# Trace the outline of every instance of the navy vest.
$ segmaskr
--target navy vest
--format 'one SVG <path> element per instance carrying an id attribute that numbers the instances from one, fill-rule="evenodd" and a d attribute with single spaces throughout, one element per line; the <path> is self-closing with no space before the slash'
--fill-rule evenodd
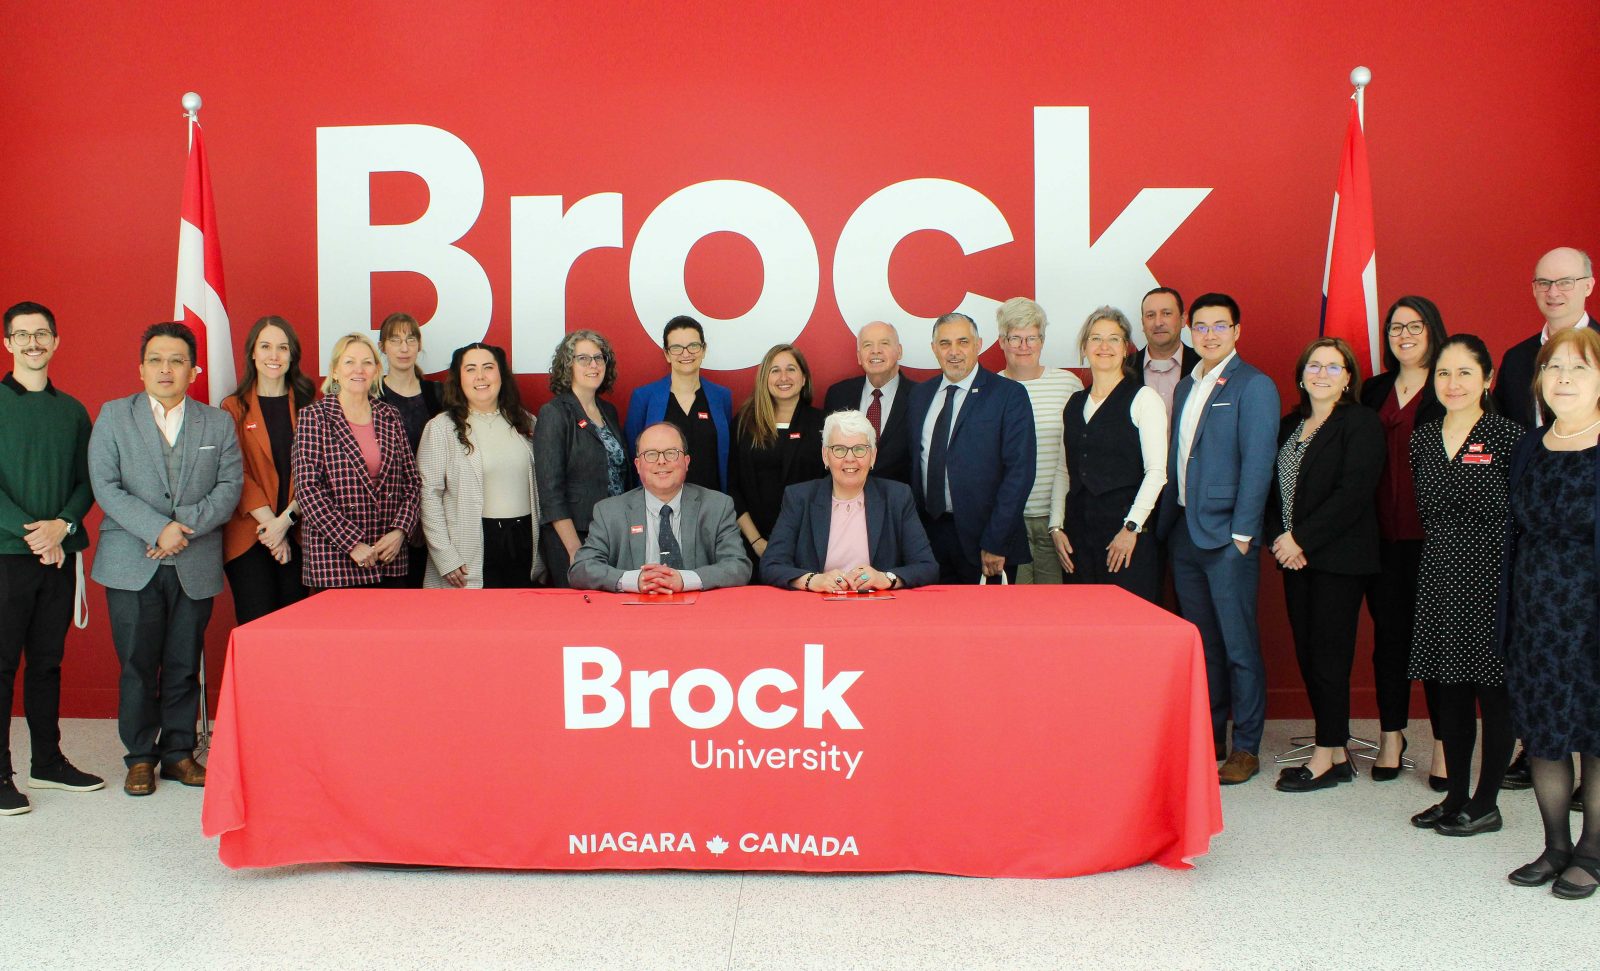
<path id="1" fill-rule="evenodd" d="M 1089 421 L 1084 421 L 1083 412 L 1088 389 L 1073 394 L 1065 407 L 1063 418 L 1064 435 L 1069 473 L 1069 494 L 1101 496 L 1111 492 L 1128 489 L 1137 490 L 1145 476 L 1139 429 L 1132 422 L 1131 409 L 1134 398 L 1142 386 L 1138 381 L 1125 377 L 1099 406 Z"/>

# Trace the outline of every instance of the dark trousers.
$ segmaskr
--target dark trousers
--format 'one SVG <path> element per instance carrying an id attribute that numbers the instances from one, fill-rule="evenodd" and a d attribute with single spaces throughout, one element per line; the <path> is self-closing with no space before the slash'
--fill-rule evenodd
<path id="1" fill-rule="evenodd" d="M 24 706 L 30 737 L 33 768 L 53 767 L 62 757 L 59 747 L 60 668 L 64 653 L 64 642 L 72 617 L 75 577 L 71 556 L 60 568 L 43 565 L 34 554 L 0 555 L 0 717 L 5 718 L 4 733 L 0 735 L 0 779 L 12 774 L 9 739 L 15 680 L 19 668 L 26 659 L 23 677 Z"/>
<path id="2" fill-rule="evenodd" d="M 934 555 L 940 566 L 939 584 L 978 584 L 983 574 L 980 552 L 975 549 L 969 550 L 962 546 L 953 517 L 947 514 L 936 519 L 923 517 L 922 521 Z M 1004 569 L 1007 583 L 1015 583 L 1019 563 L 1008 560 Z M 990 582 L 996 583 L 1000 582 L 998 578 L 992 578 Z"/>
<path id="3" fill-rule="evenodd" d="M 568 577 L 571 563 L 564 544 L 552 526 L 544 523 L 540 530 L 539 545 L 542 559 L 548 573 L 548 586 L 555 588 L 570 588 Z M 580 546 L 586 538 L 586 531 L 578 531 Z"/>
<path id="4" fill-rule="evenodd" d="M 1106 565 L 1107 547 L 1124 529 L 1124 516 L 1137 490 L 1119 490 L 1100 496 L 1067 497 L 1065 526 L 1073 551 L 1074 570 L 1068 581 L 1083 584 L 1113 584 L 1159 606 L 1161 577 L 1157 544 L 1152 533 L 1139 533 L 1129 563 L 1115 573 L 1109 571 Z"/>
<path id="5" fill-rule="evenodd" d="M 482 520 L 483 540 L 483 586 L 487 589 L 525 588 L 532 586 L 530 575 L 533 563 L 533 525 L 531 515 L 516 518 L 498 519 L 486 518 Z"/>
<path id="6" fill-rule="evenodd" d="M 408 547 L 407 573 L 399 579 L 399 583 L 394 585 L 399 588 L 422 589 L 424 585 L 427 569 L 428 551 L 426 543 Z"/>
<path id="7" fill-rule="evenodd" d="M 1515 739 L 1511 721 L 1509 694 L 1506 685 L 1486 686 L 1467 683 L 1428 682 L 1436 703 L 1436 718 L 1440 726 L 1439 739 L 1444 745 L 1449 784 L 1446 806 L 1454 810 L 1470 808 L 1475 819 L 1497 807 L 1498 793 L 1511 760 Z M 1478 786 L 1469 801 L 1470 774 L 1477 737 L 1477 713 L 1480 708 L 1482 712 L 1483 747 Z"/>
<path id="8" fill-rule="evenodd" d="M 1402 731 L 1408 726 L 1411 685 L 1408 669 L 1415 619 L 1417 578 L 1424 544 L 1422 540 L 1380 541 L 1380 573 L 1371 579 L 1365 596 L 1373 627 L 1373 665 L 1377 702 L 1382 732 Z M 1438 726 L 1435 721 L 1434 729 L 1437 738 Z"/>
<path id="9" fill-rule="evenodd" d="M 1214 737 L 1221 739 L 1230 711 L 1233 719 L 1233 749 L 1257 755 L 1264 727 L 1266 698 L 1265 667 L 1260 653 L 1256 609 L 1259 575 L 1259 552 L 1255 546 L 1242 555 L 1231 541 L 1220 549 L 1206 550 L 1195 547 L 1184 517 L 1181 513 L 1168 538 L 1172 559 L 1173 578 L 1181 614 L 1198 628 L 1204 645 Z"/>
<path id="10" fill-rule="evenodd" d="M 213 599 L 191 599 L 184 592 L 174 567 L 160 566 L 144 589 L 136 591 L 106 589 L 112 637 L 121 666 L 118 722 L 127 765 L 163 763 L 172 764 L 192 756 L 195 747 L 199 700 L 199 672 L 204 633 L 212 612 Z"/>
<path id="11" fill-rule="evenodd" d="M 1286 605 L 1297 658 L 1315 719 L 1315 744 L 1324 747 L 1344 747 L 1349 740 L 1350 686 L 1360 608 L 1370 578 L 1337 574 L 1306 567 L 1300 570 L 1283 570 Z"/>
<path id="12" fill-rule="evenodd" d="M 299 560 L 299 549 L 295 547 L 295 556 L 287 564 L 279 564 L 264 545 L 256 543 L 244 553 L 223 565 L 233 594 L 237 624 L 245 624 L 305 598 L 308 592 L 302 582 L 302 565 Z"/>

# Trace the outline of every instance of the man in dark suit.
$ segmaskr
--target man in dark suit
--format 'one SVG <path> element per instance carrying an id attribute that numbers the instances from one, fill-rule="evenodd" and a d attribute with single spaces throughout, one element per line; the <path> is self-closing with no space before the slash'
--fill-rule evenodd
<path id="1" fill-rule="evenodd" d="M 155 788 L 155 767 L 159 760 L 161 777 L 194 787 L 205 784 L 205 768 L 193 759 L 200 692 L 198 678 L 204 634 L 215 597 L 223 588 L 222 528 L 235 512 L 243 484 L 242 458 L 233 422 L 224 411 L 185 397 L 196 374 L 196 337 L 184 323 L 159 323 L 147 329 L 141 342 L 142 392 L 106 403 L 93 427 L 88 450 L 89 475 L 95 498 L 105 513 L 91 576 L 105 587 L 111 631 L 121 668 L 118 722 L 129 771 L 123 788 L 131 796 L 149 795 Z"/>
<path id="2" fill-rule="evenodd" d="M 858 335 L 857 356 L 863 375 L 842 380 L 832 385 L 826 393 L 823 410 L 828 413 L 857 409 L 867 416 L 877 435 L 877 461 L 871 472 L 875 477 L 892 479 L 909 485 L 911 438 L 907 416 L 911 389 L 918 385 L 898 368 L 903 351 L 896 329 L 888 323 L 875 321 L 864 326 Z"/>
<path id="3" fill-rule="evenodd" d="M 1175 391 L 1178 384 L 1200 361 L 1199 355 L 1182 341 L 1181 334 L 1187 320 L 1183 299 L 1178 291 L 1169 287 L 1159 287 L 1149 291 L 1141 302 L 1141 319 L 1145 345 L 1135 357 L 1135 369 L 1142 383 L 1156 391 L 1166 404 L 1170 425 Z"/>
<path id="4" fill-rule="evenodd" d="M 636 439 L 635 465 L 643 486 L 596 503 L 586 539 L 573 559 L 569 572 L 570 587 L 615 592 L 666 594 L 746 584 L 752 571 L 735 520 L 733 502 L 726 494 L 685 482 L 690 462 L 682 430 L 668 421 L 647 426 Z"/>
<path id="5" fill-rule="evenodd" d="M 1505 353 L 1495 381 L 1493 396 L 1500 412 L 1530 429 L 1540 427 L 1534 367 L 1536 356 L 1550 336 L 1572 327 L 1588 327 L 1592 322 L 1585 308 L 1586 299 L 1595 289 L 1592 262 L 1586 253 L 1575 248 L 1561 247 L 1546 253 L 1536 264 L 1533 283 L 1533 296 L 1545 321 L 1541 331 L 1516 344 Z"/>
<path id="6" fill-rule="evenodd" d="M 1170 545 L 1175 586 L 1182 615 L 1200 630 L 1206 659 L 1214 733 L 1220 741 L 1230 710 L 1233 717 L 1233 750 L 1218 772 L 1221 784 L 1243 783 L 1260 771 L 1258 753 L 1264 722 L 1266 689 L 1256 613 L 1260 545 L 1263 537 L 1263 517 L 1274 466 L 1280 402 L 1272 380 L 1239 358 L 1234 348 L 1240 332 L 1238 305 L 1226 294 L 1208 293 L 1197 299 L 1190 311 L 1190 329 L 1202 362 L 1177 386 L 1167 485 L 1163 495 L 1157 536 Z"/>
<path id="7" fill-rule="evenodd" d="M 1018 565 L 1032 560 L 1022 510 L 1033 484 L 1037 463 L 1033 411 L 1023 386 L 977 365 L 982 343 L 975 322 L 961 312 L 940 316 L 933 329 L 932 349 L 943 371 L 941 379 L 923 383 L 912 389 L 909 414 L 912 452 L 912 488 L 928 537 L 940 566 L 941 583 L 975 583 L 982 577 L 1004 576 L 1014 582 Z"/>

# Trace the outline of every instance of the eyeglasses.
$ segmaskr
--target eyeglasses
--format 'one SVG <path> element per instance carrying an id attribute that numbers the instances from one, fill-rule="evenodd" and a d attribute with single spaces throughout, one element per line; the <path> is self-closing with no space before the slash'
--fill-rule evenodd
<path id="1" fill-rule="evenodd" d="M 1325 375 L 1336 378 L 1346 373 L 1346 368 L 1340 364 L 1324 364 L 1312 362 L 1305 365 L 1304 372 L 1311 375 Z"/>
<path id="2" fill-rule="evenodd" d="M 32 332 L 18 331 L 12 331 L 7 338 L 19 346 L 25 346 L 30 343 L 35 343 L 42 347 L 52 343 L 57 335 L 48 330 L 41 330 Z"/>
<path id="3" fill-rule="evenodd" d="M 1554 288 L 1561 292 L 1571 292 L 1578 281 L 1591 278 L 1587 275 L 1580 277 L 1570 277 L 1553 280 L 1542 278 L 1535 278 L 1532 282 L 1533 288 L 1539 292 L 1547 292 Z"/>
<path id="4" fill-rule="evenodd" d="M 666 349 L 668 354 L 674 356 L 680 356 L 686 353 L 697 355 L 703 351 L 706 345 L 702 342 L 697 341 L 686 344 L 675 344 L 669 345 Z"/>
<path id="5" fill-rule="evenodd" d="M 1232 323 L 1220 323 L 1215 325 L 1199 324 L 1191 324 L 1190 330 L 1197 335 L 1204 336 L 1211 334 L 1222 334 L 1230 330 L 1236 325 Z"/>
<path id="6" fill-rule="evenodd" d="M 1009 335 L 1004 338 L 1006 345 L 1013 348 L 1030 348 L 1042 344 L 1043 339 L 1042 335 Z"/>
<path id="7" fill-rule="evenodd" d="M 1426 331 L 1426 324 L 1422 321 L 1413 321 L 1404 323 L 1398 322 L 1389 324 L 1387 328 L 1388 335 L 1393 337 L 1405 334 L 1413 336 L 1420 336 Z"/>
<path id="8" fill-rule="evenodd" d="M 603 354 L 599 355 L 579 354 L 573 356 L 573 363 L 581 367 L 588 367 L 605 363 L 605 358 Z"/>
<path id="9" fill-rule="evenodd" d="M 871 446 L 865 444 L 849 445 L 828 445 L 827 449 L 833 457 L 840 459 L 850 456 L 861 458 L 866 456 L 871 450 Z"/>
<path id="10" fill-rule="evenodd" d="M 164 357 L 152 355 L 144 358 L 143 363 L 146 367 L 157 368 L 168 368 L 174 370 L 186 368 L 190 365 L 190 358 L 183 356 Z"/>
<path id="11" fill-rule="evenodd" d="M 639 457 L 646 463 L 653 464 L 664 462 L 669 464 L 677 461 L 686 454 L 682 449 L 673 448 L 663 450 L 655 449 L 646 450 L 639 453 Z"/>
<path id="12" fill-rule="evenodd" d="M 406 336 L 391 336 L 384 343 L 397 347 L 419 347 L 421 342 L 419 335 L 408 335 Z"/>
<path id="13" fill-rule="evenodd" d="M 1549 372 L 1560 378 L 1577 378 L 1588 374 L 1592 369 L 1588 364 L 1580 362 L 1568 365 L 1548 363 L 1540 367 L 1541 372 Z"/>

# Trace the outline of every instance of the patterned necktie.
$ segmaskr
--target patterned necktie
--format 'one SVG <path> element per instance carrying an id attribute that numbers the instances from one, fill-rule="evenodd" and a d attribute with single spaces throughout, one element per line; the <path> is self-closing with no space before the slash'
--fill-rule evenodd
<path id="1" fill-rule="evenodd" d="M 925 503 L 930 518 L 936 518 L 945 514 L 946 455 L 951 428 L 954 398 L 960 386 L 951 385 L 945 389 L 945 399 L 935 422 L 929 456 Z"/>
<path id="2" fill-rule="evenodd" d="M 871 403 L 867 409 L 866 416 L 873 427 L 876 434 L 881 436 L 882 432 L 881 422 L 882 410 L 881 402 L 882 394 L 881 389 L 873 389 Z"/>
<path id="3" fill-rule="evenodd" d="M 675 570 L 683 570 L 683 555 L 672 528 L 672 507 L 664 505 L 659 515 L 658 547 L 661 563 Z"/>

